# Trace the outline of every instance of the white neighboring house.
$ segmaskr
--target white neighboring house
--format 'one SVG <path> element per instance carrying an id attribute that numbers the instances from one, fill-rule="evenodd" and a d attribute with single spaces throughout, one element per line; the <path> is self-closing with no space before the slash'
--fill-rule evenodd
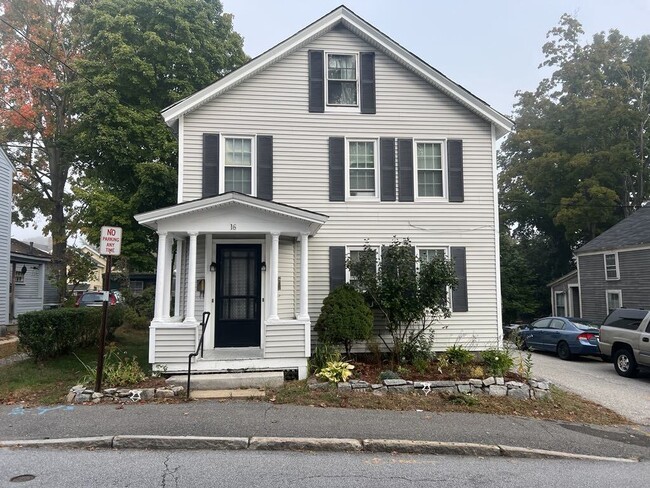
<path id="1" fill-rule="evenodd" d="M 27 243 L 11 238 L 11 276 L 10 299 L 10 321 L 14 321 L 19 315 L 26 312 L 42 310 L 56 305 L 56 292 L 55 288 L 48 279 L 48 271 L 52 258 L 50 254 L 35 247 L 33 242 Z"/>
<path id="2" fill-rule="evenodd" d="M 349 279 L 345 266 L 346 256 L 362 247 L 366 238 L 371 245 L 389 244 L 394 236 L 409 237 L 420 254 L 441 250 L 454 259 L 460 285 L 452 293 L 452 316 L 436 327 L 436 349 L 459 343 L 480 350 L 501 342 L 496 151 L 497 140 L 513 128 L 511 121 L 344 7 L 338 8 L 222 79 L 163 111 L 164 120 L 179 134 L 178 204 L 135 216 L 138 222 L 157 231 L 159 237 L 155 316 L 150 329 L 149 361 L 172 372 L 187 371 L 188 355 L 198 346 L 202 311 L 212 313 L 205 332 L 205 354 L 194 363 L 192 371 L 265 370 L 295 369 L 304 379 L 312 346 L 313 326 L 328 291 Z M 176 299 L 171 300 L 172 280 Z"/>
<path id="3" fill-rule="evenodd" d="M 4 325 L 9 324 L 9 314 L 10 266 L 11 217 L 12 205 L 12 186 L 15 169 L 5 153 L 0 147 L 0 325 Z"/>

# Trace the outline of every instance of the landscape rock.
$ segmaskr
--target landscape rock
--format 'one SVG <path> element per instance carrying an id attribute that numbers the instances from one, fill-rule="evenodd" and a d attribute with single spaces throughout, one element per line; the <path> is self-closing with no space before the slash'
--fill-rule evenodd
<path id="1" fill-rule="evenodd" d="M 350 384 L 346 382 L 339 382 L 338 385 L 338 389 L 345 390 L 351 390 L 352 388 Z"/>
<path id="2" fill-rule="evenodd" d="M 378 389 L 373 389 L 372 394 L 378 396 L 383 396 L 387 393 L 388 389 L 387 387 L 383 387 L 383 386 Z"/>
<path id="3" fill-rule="evenodd" d="M 93 392 L 91 396 L 92 399 L 100 399 L 104 397 L 104 394 L 99 392 Z"/>
<path id="4" fill-rule="evenodd" d="M 388 392 L 391 393 L 408 393 L 414 391 L 414 389 L 413 385 L 409 385 L 403 384 L 405 385 L 400 385 L 388 387 Z"/>
<path id="5" fill-rule="evenodd" d="M 155 391 L 155 398 L 170 398 L 174 397 L 174 393 L 173 391 L 168 389 L 160 388 Z"/>
<path id="6" fill-rule="evenodd" d="M 383 379 L 383 384 L 388 387 L 393 387 L 405 385 L 407 384 L 405 380 L 401 379 Z"/>
<path id="7" fill-rule="evenodd" d="M 489 377 L 483 380 L 483 385 L 485 386 L 489 386 L 495 384 L 496 384 L 496 379 L 493 377 Z"/>
<path id="8" fill-rule="evenodd" d="M 177 396 L 182 393 L 185 389 L 183 386 L 177 385 L 178 386 L 173 386 L 171 389 L 176 396 Z"/>
<path id="9" fill-rule="evenodd" d="M 116 391 L 115 395 L 121 398 L 127 397 L 131 395 L 131 390 L 129 389 L 121 388 Z"/>
<path id="10" fill-rule="evenodd" d="M 536 387 L 537 388 L 541 390 L 549 390 L 550 388 L 550 383 L 546 381 L 538 381 Z"/>
<path id="11" fill-rule="evenodd" d="M 535 399 L 540 399 L 548 397 L 550 395 L 550 391 L 548 390 L 540 389 L 536 388 L 532 390 L 533 395 Z"/>
<path id="12" fill-rule="evenodd" d="M 490 385 L 489 388 L 489 395 L 494 396 L 506 396 L 508 392 L 507 386 L 503 385 L 498 385 L 494 384 L 496 385 Z"/>
<path id="13" fill-rule="evenodd" d="M 512 388 L 508 389 L 508 391 L 507 395 L 510 397 L 520 399 L 530 399 L 530 391 L 528 387 L 524 388 Z"/>
<path id="14" fill-rule="evenodd" d="M 457 386 L 455 381 L 432 381 L 431 380 L 430 385 L 432 389 L 437 388 L 446 388 L 453 387 Z"/>
<path id="15" fill-rule="evenodd" d="M 458 384 L 457 386 L 458 392 L 466 394 L 471 392 L 472 388 L 469 384 Z"/>
<path id="16" fill-rule="evenodd" d="M 91 401 L 91 394 L 81 393 L 76 395 L 75 402 L 78 403 L 88 402 Z"/>
<path id="17" fill-rule="evenodd" d="M 524 383 L 516 381 L 508 381 L 506 384 L 506 385 L 509 389 L 522 388 L 526 386 Z"/>
<path id="18" fill-rule="evenodd" d="M 318 383 L 314 383 L 308 384 L 308 388 L 311 390 L 325 390 L 329 388 L 330 384 L 329 382 L 316 382 Z"/>
<path id="19" fill-rule="evenodd" d="M 496 379 L 495 377 L 496 385 L 504 385 L 505 383 L 505 381 L 503 377 L 497 377 Z"/>
<path id="20" fill-rule="evenodd" d="M 469 382 L 470 386 L 481 387 L 483 386 L 483 380 L 479 379 L 470 379 Z"/>
<path id="21" fill-rule="evenodd" d="M 76 394 L 76 393 L 72 391 L 68 393 L 66 397 L 66 403 L 70 404 L 75 402 Z"/>
<path id="22" fill-rule="evenodd" d="M 365 381 L 357 380 L 355 381 L 350 381 L 351 388 L 354 389 L 366 389 L 370 387 L 370 384 Z"/>
<path id="23" fill-rule="evenodd" d="M 153 388 L 146 388 L 141 390 L 140 398 L 143 400 L 152 400 L 155 396 L 155 389 Z"/>
<path id="24" fill-rule="evenodd" d="M 117 388 L 108 388 L 103 390 L 105 395 L 110 395 L 112 396 L 116 394 L 117 390 Z"/>

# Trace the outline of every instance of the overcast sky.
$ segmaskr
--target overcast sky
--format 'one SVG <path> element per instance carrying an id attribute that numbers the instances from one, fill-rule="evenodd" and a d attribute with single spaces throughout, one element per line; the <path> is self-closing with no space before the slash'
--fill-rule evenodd
<path id="1" fill-rule="evenodd" d="M 597 32 L 618 29 L 623 34 L 634 38 L 650 33 L 650 0 L 446 0 L 347 0 L 346 6 L 407 49 L 506 115 L 511 115 L 516 90 L 533 90 L 544 75 L 538 68 L 543 59 L 541 48 L 546 39 L 546 33 L 557 24 L 563 13 L 571 13 L 583 24 L 586 42 Z M 222 0 L 225 12 L 234 14 L 234 29 L 244 37 L 244 50 L 252 57 L 257 56 L 340 5 L 341 0 Z M 24 240 L 41 235 L 38 230 L 13 228 L 14 237 Z"/>

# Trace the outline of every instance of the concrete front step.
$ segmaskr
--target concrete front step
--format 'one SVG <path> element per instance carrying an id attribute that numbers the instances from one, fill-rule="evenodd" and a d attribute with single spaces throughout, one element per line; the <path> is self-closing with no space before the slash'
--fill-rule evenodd
<path id="1" fill-rule="evenodd" d="M 252 388 L 281 387 L 284 382 L 284 373 L 280 371 L 278 372 L 252 372 L 230 373 L 200 374 L 193 374 L 191 377 L 191 391 L 202 390 L 222 390 L 246 388 Z M 176 375 L 169 377 L 166 381 L 167 385 L 174 386 L 186 386 L 187 379 L 187 375 Z"/>
<path id="2" fill-rule="evenodd" d="M 197 399 L 216 399 L 257 398 L 265 396 L 265 391 L 257 389 L 238 389 L 234 390 L 190 390 L 190 398 Z"/>

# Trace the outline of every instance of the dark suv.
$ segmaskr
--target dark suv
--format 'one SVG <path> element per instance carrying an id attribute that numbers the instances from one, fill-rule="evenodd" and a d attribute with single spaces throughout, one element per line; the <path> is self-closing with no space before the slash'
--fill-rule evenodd
<path id="1" fill-rule="evenodd" d="M 613 311 L 609 314 L 600 330 L 599 343 L 601 353 L 612 358 L 617 374 L 626 377 L 635 377 L 640 366 L 650 367 L 650 310 L 620 308 Z"/>

